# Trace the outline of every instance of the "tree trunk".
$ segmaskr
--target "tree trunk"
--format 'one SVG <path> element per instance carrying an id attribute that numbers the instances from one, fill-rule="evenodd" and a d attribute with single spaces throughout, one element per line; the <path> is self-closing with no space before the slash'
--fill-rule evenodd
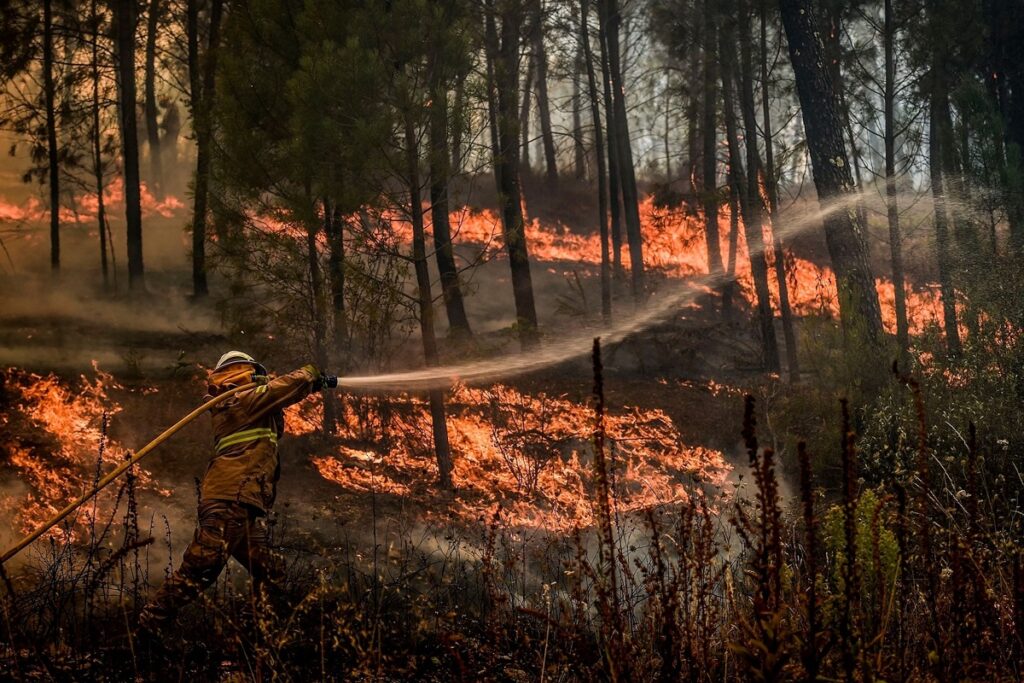
<path id="1" fill-rule="evenodd" d="M 310 288 L 308 305 L 313 335 L 313 354 L 317 368 L 329 368 L 330 362 L 327 345 L 326 311 L 323 276 L 319 259 L 318 236 L 322 226 L 326 231 L 326 224 L 329 219 L 329 209 L 326 202 L 322 204 L 323 216 L 317 218 L 314 198 L 310 194 L 309 182 L 307 178 L 306 185 L 306 200 L 308 204 L 308 215 L 305 221 L 306 233 L 306 246 Z M 334 434 L 336 425 L 335 402 L 326 396 L 323 405 L 323 433 Z"/>
<path id="2" fill-rule="evenodd" d="M 666 183 L 672 184 L 673 180 L 672 151 L 671 139 L 672 125 L 672 119 L 671 114 L 672 108 L 672 89 L 667 83 L 664 92 L 665 100 L 663 140 L 665 159 L 665 177 Z"/>
<path id="3" fill-rule="evenodd" d="M 619 30 L 621 19 L 617 0 L 602 0 L 604 9 L 603 17 L 606 23 L 606 35 L 609 73 L 611 78 L 613 109 L 616 124 L 613 137 L 609 128 L 609 145 L 617 147 L 619 166 L 619 177 L 621 188 L 627 240 L 630 254 L 632 292 L 635 301 L 642 300 L 645 291 L 641 225 L 639 215 L 639 201 L 632 154 L 619 46 Z M 599 19 L 602 14 L 599 10 Z"/>
<path id="4" fill-rule="evenodd" d="M 896 139 L 896 131 L 894 107 L 896 95 L 896 65 L 894 51 L 895 33 L 892 0 L 884 0 L 884 26 L 883 33 L 885 72 L 885 77 L 883 97 L 886 198 L 897 332 L 897 340 L 901 355 L 905 358 L 909 348 L 909 328 L 906 305 L 905 281 L 902 252 L 902 240 L 899 222 L 899 209 L 897 196 L 895 147 Z"/>
<path id="5" fill-rule="evenodd" d="M 97 220 L 100 244 L 100 260 L 104 287 L 109 288 L 108 244 L 107 240 L 109 229 L 107 225 L 104 192 L 104 170 L 103 166 L 100 118 L 100 79 L 98 57 L 98 49 L 100 36 L 97 0 L 91 0 L 90 9 L 90 19 L 93 26 L 91 55 L 92 99 L 91 105 L 92 123 L 92 134 L 93 172 L 97 197 Z"/>
<path id="6" fill-rule="evenodd" d="M 496 56 L 499 48 L 496 25 L 492 4 L 493 0 L 486 0 L 485 9 L 485 47 L 484 51 L 487 101 L 488 125 L 492 163 L 498 192 L 500 193 L 501 182 L 500 173 L 500 148 L 498 131 L 499 127 L 498 121 L 499 117 L 495 66 Z"/>
<path id="7" fill-rule="evenodd" d="M 949 355 L 954 357 L 960 355 L 961 348 L 955 303 L 955 292 L 950 254 L 949 233 L 946 200 L 943 185 L 943 161 L 942 136 L 939 130 L 939 121 L 944 93 L 937 79 L 932 79 L 930 101 L 929 160 L 931 187 L 934 206 L 934 219 L 940 289 L 942 299 L 947 348 Z"/>
<path id="8" fill-rule="evenodd" d="M 323 273 L 321 269 L 319 248 L 317 240 L 318 232 L 315 219 L 309 223 L 314 226 L 307 231 L 307 246 L 312 294 L 312 316 L 314 332 L 314 354 L 319 368 L 332 367 L 333 356 L 328 337 L 328 309 L 326 297 L 328 287 L 333 291 L 335 283 L 333 279 L 325 286 Z M 337 430 L 338 403 L 336 393 L 326 393 L 323 397 L 322 407 L 323 413 L 323 434 L 334 435 Z M 333 206 L 327 198 L 321 201 L 322 214 L 321 218 L 323 231 L 330 245 L 335 228 L 334 224 L 335 216 Z M 334 254 L 330 254 L 328 268 L 332 269 L 334 265 L 330 261 Z"/>
<path id="9" fill-rule="evenodd" d="M 163 193 L 163 175 L 161 161 L 160 138 L 155 84 L 156 76 L 156 42 L 160 16 L 162 11 L 161 0 L 150 0 L 147 21 L 147 34 L 145 56 L 144 112 L 146 125 L 147 143 L 150 159 L 151 190 L 154 196 L 161 197 Z"/>
<path id="10" fill-rule="evenodd" d="M 798 382 L 800 375 L 795 327 L 788 291 L 784 244 L 782 237 L 774 227 L 773 221 L 778 211 L 778 190 L 774 159 L 772 123 L 770 109 L 767 39 L 767 0 L 761 0 L 760 11 L 760 63 L 762 98 L 763 131 L 765 143 L 765 166 L 763 170 L 763 179 L 768 200 L 768 213 L 767 217 L 773 240 L 774 268 L 779 291 L 780 308 L 790 381 L 794 383 Z M 745 76 L 749 88 L 745 87 L 744 101 L 748 103 L 749 115 L 747 122 L 748 136 L 753 138 L 752 143 L 756 148 L 756 125 L 755 121 L 752 79 L 752 67 L 744 66 Z M 749 42 L 751 32 L 746 23 L 743 28 L 741 49 L 745 44 L 748 54 L 743 63 L 751 62 Z"/>
<path id="11" fill-rule="evenodd" d="M 734 54 L 736 43 L 732 32 L 724 27 L 719 42 L 722 74 L 721 78 L 724 103 L 724 112 L 730 161 L 730 184 L 735 187 L 743 219 L 748 252 L 757 300 L 756 304 L 760 330 L 764 365 L 769 372 L 778 372 L 780 368 L 779 351 L 775 332 L 761 219 L 757 195 L 751 195 L 743 169 L 737 130 L 732 80 L 735 73 Z M 748 157 L 748 164 L 757 165 L 756 139 L 755 137 L 753 158 Z"/>
<path id="12" fill-rule="evenodd" d="M 609 246 L 608 189 L 606 182 L 604 139 L 602 133 L 599 100 L 599 93 L 595 76 L 594 59 L 590 42 L 589 27 L 589 0 L 581 0 L 581 41 L 588 81 L 591 115 L 594 128 L 594 140 L 596 155 L 599 225 L 601 248 L 601 289 L 602 315 L 606 323 L 611 321 L 611 270 Z"/>
<path id="13" fill-rule="evenodd" d="M 978 246 L 973 228 L 965 218 L 963 209 L 966 199 L 966 189 L 962 167 L 959 163 L 949 93 L 949 83 L 954 79 L 942 71 L 940 77 L 944 80 L 939 87 L 938 97 L 933 114 L 936 119 L 937 131 L 939 135 L 942 167 L 948 202 L 947 209 L 952 221 L 956 241 L 960 247 L 960 258 L 972 258 L 978 254 Z"/>
<path id="14" fill-rule="evenodd" d="M 548 90 L 548 71 L 547 56 L 544 39 L 544 12 L 541 0 L 535 0 L 535 24 L 533 30 L 534 59 L 536 64 L 537 92 L 537 103 L 546 168 L 546 176 L 549 183 L 558 184 L 558 173 L 555 147 L 552 128 Z"/>
<path id="15" fill-rule="evenodd" d="M 538 342 L 538 321 L 535 306 L 522 210 L 518 152 L 520 139 L 517 116 L 519 49 L 520 33 L 523 19 L 521 7 L 516 3 L 503 10 L 499 38 L 492 11 L 488 12 L 488 44 L 496 50 L 493 59 L 497 109 L 496 116 L 498 153 L 496 171 L 504 228 L 504 238 L 509 259 L 520 343 L 523 350 L 535 347 Z"/>
<path id="16" fill-rule="evenodd" d="M 761 181 L 765 174 L 757 142 L 757 119 L 753 80 L 753 52 L 751 42 L 750 14 L 752 9 L 747 0 L 742 0 L 737 4 L 740 64 L 732 63 L 733 76 L 737 83 L 740 95 L 740 109 L 742 116 L 747 165 L 746 184 L 747 207 L 750 217 L 743 219 L 750 225 L 757 226 L 756 232 L 762 259 L 766 265 L 765 282 L 767 292 L 767 247 L 763 240 L 764 209 L 765 205 L 761 190 Z M 798 372 L 797 351 L 794 337 L 792 317 L 789 307 L 788 293 L 781 244 L 776 236 L 775 252 L 778 256 L 775 271 L 779 280 L 780 306 L 790 377 L 795 381 Z M 775 370 L 780 369 L 781 361 L 777 338 L 773 324 L 771 342 L 764 344 L 769 367 Z M 770 132 L 770 119 L 766 119 L 766 132 Z M 770 297 L 767 310 L 771 312 Z M 732 40 L 730 46 L 736 43 Z"/>
<path id="17" fill-rule="evenodd" d="M 701 197 L 704 211 L 706 244 L 709 273 L 716 279 L 722 275 L 723 269 L 718 221 L 717 160 L 717 123 L 716 118 L 718 103 L 717 47 L 716 42 L 717 31 L 712 0 L 704 0 L 703 33 L 703 53 L 704 57 L 703 72 L 703 109 L 702 126 L 703 140 Z"/>
<path id="18" fill-rule="evenodd" d="M 325 224 L 329 250 L 328 263 L 330 282 L 332 314 L 334 325 L 333 343 L 332 347 L 336 352 L 345 348 L 348 342 L 348 332 L 344 297 L 345 291 L 345 253 L 344 236 L 345 220 L 336 204 L 325 200 L 325 217 L 329 205 L 330 209 L 330 218 Z M 342 371 L 346 368 L 338 366 L 337 370 Z"/>
<path id="19" fill-rule="evenodd" d="M 864 226 L 860 224 L 856 204 L 857 200 L 843 138 L 842 111 L 837 91 L 827 67 L 814 16 L 814 3 L 810 0 L 779 0 L 789 48 L 819 203 L 830 210 L 824 218 L 826 240 L 836 277 L 842 323 L 848 334 L 862 330 L 867 339 L 874 343 L 880 342 L 882 335 L 881 315 L 864 239 Z"/>
<path id="20" fill-rule="evenodd" d="M 205 260 L 210 166 L 210 145 L 212 134 L 212 114 L 214 102 L 217 55 L 223 0 L 212 0 L 210 9 L 209 40 L 204 61 L 200 66 L 198 52 L 198 28 L 196 0 L 189 0 L 189 59 L 191 85 L 193 90 L 191 100 L 196 139 L 197 155 L 193 202 L 192 237 L 193 295 L 197 298 L 208 296 L 208 284 Z"/>
<path id="21" fill-rule="evenodd" d="M 50 255 L 51 269 L 56 273 L 60 268 L 60 198 L 59 153 L 56 130 L 55 94 L 53 54 L 53 23 L 52 0 L 43 0 L 43 61 L 45 120 L 47 142 L 48 180 L 50 199 Z"/>
<path id="22" fill-rule="evenodd" d="M 463 139 L 466 120 L 464 113 L 466 106 L 466 97 L 465 84 L 467 73 L 459 73 L 455 84 L 452 129 L 451 157 L 450 174 L 460 174 L 463 169 Z"/>
<path id="23" fill-rule="evenodd" d="M 584 68 L 584 51 L 582 44 L 577 50 L 574 62 L 573 79 L 572 110 L 573 133 L 574 171 L 576 180 L 581 181 L 585 180 L 587 176 L 586 149 L 584 138 L 582 119 L 583 111 L 581 79 Z"/>
<path id="24" fill-rule="evenodd" d="M 449 219 L 448 188 L 449 183 L 448 116 L 447 88 L 437 75 L 431 93 L 429 134 L 430 138 L 430 185 L 431 215 L 435 252 L 449 326 L 449 333 L 454 337 L 467 337 L 472 335 L 463 300 L 456 263 L 454 258 Z"/>
<path id="25" fill-rule="evenodd" d="M 698 193 L 700 169 L 698 163 L 701 154 L 700 133 L 700 127 L 701 103 L 697 88 L 690 88 L 692 92 L 688 93 L 685 114 L 687 125 L 687 133 L 686 142 L 687 156 L 685 168 L 685 191 L 687 216 L 695 216 L 698 202 Z M 690 66 L 694 74 L 699 68 L 699 50 L 692 50 Z"/>
<path id="26" fill-rule="evenodd" d="M 410 206 L 413 231 L 413 260 L 417 283 L 419 312 L 422 341 L 426 366 L 431 367 L 438 365 L 438 355 L 434 324 L 431 284 L 426 252 L 424 221 L 419 172 L 419 159 L 416 136 L 411 116 L 407 116 L 405 124 L 406 159 L 410 194 Z M 448 490 L 452 488 L 452 465 L 443 392 L 437 388 L 428 392 L 434 444 L 438 465 L 440 487 Z"/>
<path id="27" fill-rule="evenodd" d="M 1003 2 L 999 0 L 990 0 L 986 3 L 990 38 L 992 79 L 988 79 L 1004 125 L 1003 137 L 998 144 L 1004 148 L 1003 180 L 1004 184 L 1011 253 L 1017 256 L 1024 254 L 1024 178 L 1019 170 L 1007 174 L 1005 158 L 1014 158 L 1019 169 L 1021 154 L 1024 150 L 1024 61 L 1019 58 L 1019 45 L 1024 44 L 1024 7 L 1018 2 Z"/>
<path id="28" fill-rule="evenodd" d="M 739 221 L 738 186 L 733 183 L 734 177 L 733 164 L 735 160 L 730 149 L 729 166 L 729 220 L 730 226 L 728 238 L 728 249 L 725 270 L 725 282 L 722 288 L 722 315 L 725 320 L 731 322 L 734 314 L 733 301 L 737 286 L 735 275 L 738 250 Z"/>
<path id="29" fill-rule="evenodd" d="M 534 86 L 535 70 L 535 60 L 532 50 L 527 55 L 527 69 L 522 87 L 523 99 L 520 105 L 519 124 L 520 134 L 521 156 L 520 163 L 524 172 L 529 172 L 531 168 L 531 161 L 530 146 L 532 141 L 530 137 L 530 127 L 531 99 Z"/>
<path id="30" fill-rule="evenodd" d="M 135 62 L 136 3 L 132 0 L 118 0 L 116 7 L 116 25 L 118 68 L 120 91 L 120 108 L 126 218 L 128 272 L 130 289 L 145 289 L 141 209 L 138 138 L 137 132 Z"/>
<path id="31" fill-rule="evenodd" d="M 608 51 L 605 26 L 603 20 L 599 24 L 599 43 L 601 51 L 601 64 L 607 139 L 609 196 L 610 206 L 610 230 L 614 280 L 619 285 L 624 279 L 624 271 L 622 265 L 622 209 L 620 187 L 620 164 L 618 148 L 614 141 L 617 137 L 615 132 L 617 124 L 613 111 L 612 88 L 608 63 Z M 599 4 L 598 11 L 599 18 L 602 12 Z M 605 0 L 596 0 L 600 3 Z"/>

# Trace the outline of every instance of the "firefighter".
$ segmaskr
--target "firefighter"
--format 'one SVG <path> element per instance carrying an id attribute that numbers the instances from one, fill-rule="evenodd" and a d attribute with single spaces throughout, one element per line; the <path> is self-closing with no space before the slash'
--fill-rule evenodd
<path id="1" fill-rule="evenodd" d="M 284 577 L 283 560 L 270 548 L 266 516 L 274 501 L 280 470 L 277 443 L 284 431 L 283 409 L 300 401 L 314 391 L 337 386 L 337 377 L 325 375 L 311 364 L 285 375 L 269 379 L 265 368 L 249 355 L 239 351 L 229 351 L 219 359 L 208 380 L 208 399 L 226 390 L 255 381 L 257 386 L 238 393 L 211 410 L 216 449 L 201 483 L 197 527 L 178 568 L 144 609 L 140 617 L 140 627 L 146 633 L 158 633 L 173 620 L 177 612 L 215 582 L 228 560 L 233 557 L 249 571 L 256 595 L 262 597 L 264 590 L 273 597 L 281 597 Z"/>

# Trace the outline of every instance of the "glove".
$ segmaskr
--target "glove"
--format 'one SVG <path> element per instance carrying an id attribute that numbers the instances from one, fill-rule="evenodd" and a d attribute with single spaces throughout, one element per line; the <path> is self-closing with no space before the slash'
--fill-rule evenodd
<path id="1" fill-rule="evenodd" d="M 324 388 L 336 389 L 338 385 L 338 377 L 335 375 L 331 375 L 320 371 L 320 375 L 314 384 L 314 389 L 322 391 Z"/>

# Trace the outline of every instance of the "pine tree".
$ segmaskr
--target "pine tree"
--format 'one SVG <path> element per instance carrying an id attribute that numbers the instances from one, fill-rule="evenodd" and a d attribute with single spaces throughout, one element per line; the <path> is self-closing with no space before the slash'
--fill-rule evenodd
<path id="1" fill-rule="evenodd" d="M 882 335 L 881 313 L 865 244 L 864 226 L 856 209 L 857 196 L 843 137 L 843 111 L 839 94 L 827 65 L 816 6 L 809 0 L 780 0 L 780 7 L 797 88 L 818 199 L 827 213 L 823 219 L 827 244 L 836 276 L 842 322 L 848 334 L 862 332 L 864 337 L 874 343 L 880 342 Z"/>

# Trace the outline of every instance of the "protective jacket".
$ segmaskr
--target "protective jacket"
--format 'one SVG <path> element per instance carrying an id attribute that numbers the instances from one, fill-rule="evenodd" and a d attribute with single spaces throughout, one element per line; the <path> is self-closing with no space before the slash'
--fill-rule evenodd
<path id="1" fill-rule="evenodd" d="M 320 372 L 310 364 L 300 369 L 239 393 L 211 409 L 216 452 L 210 462 L 200 488 L 200 501 L 231 501 L 248 505 L 265 512 L 272 506 L 280 473 L 277 443 L 284 431 L 283 409 L 305 398 L 320 379 Z M 252 379 L 251 371 L 230 366 L 210 377 L 208 399 L 229 388 L 247 383 Z"/>

